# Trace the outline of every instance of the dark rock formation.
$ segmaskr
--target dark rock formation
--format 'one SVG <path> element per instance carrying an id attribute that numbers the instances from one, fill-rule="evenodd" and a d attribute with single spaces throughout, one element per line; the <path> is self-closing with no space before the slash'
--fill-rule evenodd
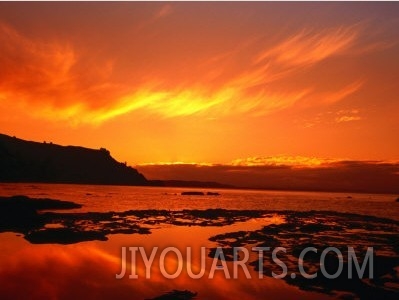
<path id="1" fill-rule="evenodd" d="M 203 196 L 205 195 L 204 192 L 194 191 L 185 191 L 187 192 L 182 192 L 181 195 L 192 195 Z"/>
<path id="2" fill-rule="evenodd" d="M 122 212 L 91 212 L 87 213 L 77 212 L 40 212 L 40 209 L 75 208 L 75 203 L 46 199 L 32 199 L 22 196 L 0 197 L 0 232 L 14 232 L 23 234 L 25 239 L 31 243 L 38 244 L 56 243 L 61 244 L 71 244 L 83 241 L 107 240 L 107 235 L 116 234 L 151 234 L 151 230 L 156 230 L 160 224 L 171 224 L 175 226 L 224 226 L 247 221 L 254 218 L 268 220 L 261 229 L 223 232 L 208 239 L 220 248 L 209 248 L 208 256 L 213 259 L 218 250 L 222 249 L 225 261 L 242 260 L 240 256 L 234 257 L 234 247 L 244 247 L 249 251 L 254 247 L 270 247 L 263 257 L 253 256 L 248 263 L 250 267 L 268 277 L 272 277 L 274 273 L 281 274 L 283 268 L 272 258 L 271 250 L 282 247 L 287 250 L 279 254 L 279 258 L 286 266 L 288 275 L 280 280 L 304 290 L 316 292 L 338 297 L 342 295 L 356 299 L 398 299 L 399 290 L 395 288 L 399 279 L 396 271 L 399 265 L 399 221 L 369 216 L 328 211 L 272 211 L 250 210 L 228 210 L 220 209 L 172 211 L 168 210 L 134 210 Z M 320 256 L 329 247 L 334 247 L 342 253 L 343 263 L 343 270 L 337 278 L 327 278 L 321 271 Z M 367 248 L 373 247 L 373 260 L 374 270 L 372 279 L 366 265 L 364 277 L 355 271 L 352 279 L 348 278 L 349 263 L 348 256 L 349 246 L 354 249 L 359 260 L 359 265 L 363 265 Z M 174 290 L 152 299 L 194 299 L 198 294 L 187 290 Z M 298 268 L 299 256 L 306 247 L 316 247 L 317 252 L 309 252 L 303 260 L 303 267 L 309 274 L 318 273 L 314 280 L 303 276 Z M 339 266 L 338 256 L 330 251 L 325 258 L 325 267 L 328 274 L 334 274 Z M 297 275 L 294 279 L 291 274 Z"/>
<path id="3" fill-rule="evenodd" d="M 70 209 L 79 208 L 82 206 L 73 202 L 48 199 L 34 199 L 23 196 L 13 196 L 11 197 L 0 197 L 0 232 L 10 231 L 23 232 L 26 230 L 43 226 L 45 222 L 42 216 L 37 213 L 38 210 L 49 210 Z"/>
<path id="4" fill-rule="evenodd" d="M 75 146 L 62 146 L 50 143 L 42 143 L 27 141 L 6 135 L 0 134 L 0 182 L 37 182 L 60 183 L 104 184 L 127 185 L 147 185 L 147 179 L 135 169 L 117 161 L 111 157 L 110 152 L 103 148 L 98 150 Z"/>
<path id="5" fill-rule="evenodd" d="M 200 191 L 184 191 L 186 192 L 182 192 L 181 195 L 190 195 L 203 196 L 207 195 L 208 196 L 218 196 L 221 194 L 217 192 L 209 192 L 205 193 Z"/>
<path id="6" fill-rule="evenodd" d="M 212 196 L 218 196 L 221 194 L 217 192 L 207 192 L 207 194 L 205 195 Z"/>
<path id="7" fill-rule="evenodd" d="M 196 292 L 192 292 L 188 290 L 181 291 L 179 290 L 175 290 L 168 292 L 160 296 L 153 298 L 147 300 L 188 300 L 196 298 L 197 294 Z"/>
<path id="8" fill-rule="evenodd" d="M 262 272 L 265 276 L 273 277 L 273 273 L 282 274 L 282 267 L 274 261 L 271 251 L 282 246 L 285 252 L 279 254 L 279 259 L 285 263 L 287 276 L 281 279 L 292 285 L 304 290 L 328 294 L 334 296 L 347 295 L 349 299 L 397 299 L 399 294 L 398 289 L 389 287 L 398 283 L 398 275 L 395 271 L 399 265 L 399 238 L 397 233 L 399 222 L 391 220 L 369 216 L 323 211 L 298 212 L 290 211 L 279 212 L 284 218 L 285 222 L 268 225 L 259 230 L 222 233 L 208 239 L 217 243 L 219 248 L 211 248 L 208 257 L 212 258 L 217 257 L 221 260 L 234 261 L 234 247 L 246 247 L 249 252 L 254 247 L 269 247 L 269 252 L 265 251 L 264 255 L 248 263 L 258 272 Z M 333 247 L 342 253 L 342 271 L 334 278 L 328 278 L 321 270 L 321 253 L 329 247 Z M 363 264 L 369 247 L 373 248 L 373 263 L 369 261 L 365 267 L 364 277 L 354 270 L 352 278 L 349 278 L 349 264 L 353 266 L 348 257 L 349 246 L 354 248 L 359 264 Z M 338 269 L 340 263 L 337 253 L 328 252 L 323 261 L 326 274 L 334 274 Z M 299 270 L 299 258 L 302 252 L 309 247 L 314 247 L 318 252 L 308 252 L 302 261 L 302 266 L 307 273 L 318 274 L 314 279 L 307 278 Z M 371 263 L 371 275 L 369 269 Z"/>

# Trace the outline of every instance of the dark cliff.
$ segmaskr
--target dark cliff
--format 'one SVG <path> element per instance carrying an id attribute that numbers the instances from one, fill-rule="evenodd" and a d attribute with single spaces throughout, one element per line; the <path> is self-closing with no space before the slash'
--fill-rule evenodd
<path id="1" fill-rule="evenodd" d="M 127 185 L 148 185 L 148 180 L 135 169 L 117 161 L 111 157 L 109 151 L 103 148 L 98 150 L 75 146 L 62 146 L 50 143 L 42 143 L 27 141 L 6 135 L 0 134 L 0 182 L 37 182 L 60 183 L 104 184 Z"/>

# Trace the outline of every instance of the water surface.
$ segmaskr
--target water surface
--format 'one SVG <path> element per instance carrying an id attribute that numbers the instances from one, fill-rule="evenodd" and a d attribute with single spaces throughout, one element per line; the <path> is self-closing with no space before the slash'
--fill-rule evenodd
<path id="1" fill-rule="evenodd" d="M 267 276 L 258 279 L 259 273 L 253 265 L 248 267 L 252 279 L 247 279 L 242 272 L 236 279 L 226 279 L 222 270 L 216 271 L 213 279 L 207 278 L 213 261 L 209 253 L 218 246 L 227 249 L 235 245 L 249 248 L 264 243 L 274 246 L 296 247 L 311 242 L 316 246 L 327 245 L 340 247 L 350 243 L 360 252 L 368 246 L 375 246 L 378 251 L 378 263 L 389 269 L 380 268 L 380 272 L 388 272 L 390 277 L 373 289 L 371 293 L 390 292 L 384 296 L 399 295 L 398 276 L 399 272 L 398 243 L 397 233 L 399 216 L 395 195 L 237 190 L 139 187 L 49 184 L 0 184 L 0 196 L 25 195 L 36 198 L 48 198 L 73 201 L 82 204 L 83 208 L 51 213 L 44 227 L 21 233 L 11 232 L 0 233 L 0 299 L 69 299 L 73 298 L 102 299 L 150 299 L 174 290 L 187 290 L 197 293 L 196 299 L 257 299 L 261 298 L 300 299 L 355 298 L 368 293 L 367 286 L 363 281 L 358 281 L 353 286 L 336 282 L 305 283 L 301 281 L 277 279 Z M 121 247 L 144 247 L 149 254 L 154 246 L 161 250 L 167 247 L 175 247 L 185 254 L 186 247 L 193 247 L 192 268 L 200 270 L 200 248 L 206 246 L 206 272 L 202 279 L 191 279 L 185 270 L 175 280 L 164 278 L 159 269 L 159 253 L 155 256 L 150 279 L 145 279 L 145 267 L 139 257 L 136 263 L 138 279 L 129 279 L 128 274 L 123 279 L 115 279 L 121 268 Z M 52 231 L 60 228 L 71 230 L 109 230 L 105 241 L 85 241 L 62 244 L 42 239 L 28 241 L 29 234 Z M 189 190 L 220 192 L 221 196 L 182 196 L 180 192 Z M 173 270 L 177 264 L 176 258 L 173 254 L 166 257 L 166 266 Z M 124 230 L 125 226 L 137 226 L 146 230 Z M 271 263 L 265 260 L 265 274 L 272 269 Z M 295 270 L 296 265 L 292 264 L 287 266 L 290 273 Z M 226 259 L 231 275 L 233 262 Z M 221 211 L 203 211 L 220 208 L 226 209 Z M 269 211 L 264 214 L 256 214 L 258 210 Z M 289 254 L 290 263 L 297 258 Z M 250 262 L 257 258 L 252 252 Z M 147 209 L 145 215 L 136 212 Z M 159 210 L 166 211 L 157 216 Z M 88 214 L 95 211 L 102 214 Z"/>

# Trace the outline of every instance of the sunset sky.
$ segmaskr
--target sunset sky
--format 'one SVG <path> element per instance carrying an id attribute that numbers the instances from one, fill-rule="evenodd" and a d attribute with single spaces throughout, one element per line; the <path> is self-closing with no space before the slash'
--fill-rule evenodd
<path id="1" fill-rule="evenodd" d="M 132 165 L 172 162 L 239 165 L 286 164 L 318 165 L 339 160 L 399 161 L 399 3 L 267 3 L 263 2 L 241 3 L 148 2 L 92 3 L 59 2 L 55 3 L 36 3 L 0 2 L 0 132 L 28 140 L 47 141 L 64 145 L 80 145 L 92 148 L 107 147 L 116 159 Z"/>

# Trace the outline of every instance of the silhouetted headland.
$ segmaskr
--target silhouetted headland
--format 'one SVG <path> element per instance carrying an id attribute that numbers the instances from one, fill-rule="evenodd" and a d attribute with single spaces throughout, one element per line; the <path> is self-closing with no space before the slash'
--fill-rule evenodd
<path id="1" fill-rule="evenodd" d="M 191 187 L 214 188 L 235 188 L 231 186 L 214 182 L 190 181 L 172 180 L 148 180 L 140 173 L 135 169 L 123 163 L 116 161 L 105 148 L 93 149 L 77 146 L 63 146 L 51 143 L 28 141 L 2 134 L 0 134 L 0 182 L 32 182 L 55 183 L 95 184 L 118 185 L 136 185 L 170 187 Z"/>
<path id="2" fill-rule="evenodd" d="M 104 148 L 98 149 L 92 149 L 75 146 L 62 146 L 50 143 L 42 143 L 27 141 L 6 135 L 0 134 L 0 182 L 31 182 L 66 183 L 99 184 L 130 185 L 148 185 L 147 179 L 135 169 L 117 161 L 111 157 L 110 152 Z"/>

